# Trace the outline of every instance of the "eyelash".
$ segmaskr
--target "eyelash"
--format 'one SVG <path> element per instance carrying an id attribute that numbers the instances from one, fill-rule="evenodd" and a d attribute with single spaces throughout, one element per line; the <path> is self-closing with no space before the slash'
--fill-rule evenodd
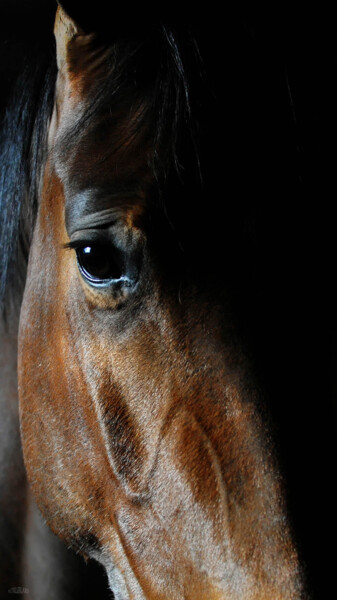
<path id="1" fill-rule="evenodd" d="M 80 240 L 76 240 L 68 242 L 63 245 L 63 249 L 77 250 L 86 246 L 90 246 L 91 245 L 96 244 L 99 242 L 93 240 L 83 239 L 78 239 Z"/>

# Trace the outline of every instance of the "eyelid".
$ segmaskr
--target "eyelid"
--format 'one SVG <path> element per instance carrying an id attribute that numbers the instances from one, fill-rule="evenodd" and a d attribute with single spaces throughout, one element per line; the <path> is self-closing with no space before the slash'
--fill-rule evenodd
<path id="1" fill-rule="evenodd" d="M 116 206 L 105 208 L 95 212 L 91 210 L 87 212 L 82 209 L 82 211 L 77 211 L 71 210 L 69 205 L 66 210 L 66 226 L 69 236 L 72 237 L 77 232 L 92 229 L 105 229 L 114 226 L 116 223 L 124 220 L 128 209 L 132 208 L 135 204 L 129 202 L 125 199 L 123 202 L 123 206 Z"/>
<path id="2" fill-rule="evenodd" d="M 63 248 L 78 249 L 86 245 L 98 244 L 101 245 L 111 245 L 111 236 L 108 230 L 104 231 L 100 230 L 87 230 L 85 231 L 79 231 L 72 235 L 70 241 L 63 245 Z"/>

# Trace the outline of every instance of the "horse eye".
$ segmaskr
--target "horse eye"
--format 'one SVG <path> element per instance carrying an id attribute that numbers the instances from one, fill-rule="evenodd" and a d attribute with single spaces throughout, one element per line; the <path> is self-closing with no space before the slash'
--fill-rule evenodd
<path id="1" fill-rule="evenodd" d="M 77 260 L 80 272 L 90 283 L 97 284 L 112 280 L 118 280 L 123 278 L 123 270 L 121 258 L 118 254 L 117 250 L 113 249 L 108 245 L 102 245 L 96 244 L 94 245 L 85 245 L 76 249 Z"/>

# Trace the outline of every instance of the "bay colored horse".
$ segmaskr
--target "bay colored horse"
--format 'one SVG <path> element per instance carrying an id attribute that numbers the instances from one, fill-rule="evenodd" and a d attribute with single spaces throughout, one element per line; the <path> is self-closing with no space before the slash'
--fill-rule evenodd
<path id="1" fill-rule="evenodd" d="M 199 53 L 191 35 L 163 22 L 114 27 L 81 11 L 81 4 L 63 2 L 56 15 L 57 76 L 41 99 L 45 118 L 35 123 L 30 150 L 38 166 L 30 171 L 31 188 L 36 188 L 37 213 L 29 254 L 28 272 L 20 314 L 18 364 L 21 431 L 25 467 L 35 500 L 50 529 L 68 546 L 86 558 L 93 558 L 105 568 L 115 600 L 297 600 L 304 597 L 301 569 L 286 517 L 281 481 L 260 407 L 260 392 L 234 315 L 235 279 L 232 255 L 239 251 L 231 235 L 232 222 L 215 209 L 215 195 L 221 192 L 207 183 L 207 153 L 200 142 L 203 132 L 194 115 L 202 112 Z M 52 90 L 52 109 L 49 119 L 47 95 Z"/>

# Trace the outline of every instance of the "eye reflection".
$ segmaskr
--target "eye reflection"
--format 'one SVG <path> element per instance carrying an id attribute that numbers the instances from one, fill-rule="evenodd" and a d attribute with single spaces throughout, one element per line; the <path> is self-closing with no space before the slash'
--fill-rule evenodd
<path id="1" fill-rule="evenodd" d="M 96 244 L 94 245 L 86 245 L 76 249 L 77 259 L 80 271 L 84 277 L 90 281 L 98 283 L 110 280 L 120 280 L 123 276 L 123 271 L 121 258 L 118 254 L 116 250 L 107 245 L 102 245 Z"/>

